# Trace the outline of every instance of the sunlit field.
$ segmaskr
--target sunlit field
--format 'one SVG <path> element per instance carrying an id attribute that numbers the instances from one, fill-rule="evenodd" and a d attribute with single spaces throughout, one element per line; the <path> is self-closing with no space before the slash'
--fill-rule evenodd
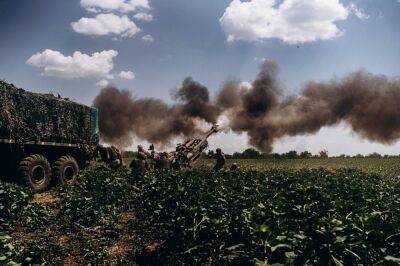
<path id="1" fill-rule="evenodd" d="M 317 168 L 321 167 L 330 169 L 353 168 L 368 172 L 380 173 L 386 176 L 396 176 L 400 175 L 400 158 L 329 158 L 325 159 L 315 158 L 309 159 L 244 159 L 228 160 L 228 164 L 237 163 L 241 168 L 255 170 L 264 170 L 272 168 L 288 169 Z M 206 160 L 207 164 L 212 164 L 212 160 Z"/>
<path id="2" fill-rule="evenodd" d="M 35 194 L 17 184 L 0 181 L 0 244 L 0 263 L 45 264 L 72 264 L 205 265 L 268 265 L 276 263 L 290 265 L 396 265 L 400 260 L 400 218 L 398 210 L 400 202 L 399 158 L 376 159 L 366 158 L 331 158 L 327 159 L 260 160 L 228 160 L 226 169 L 218 173 L 210 171 L 214 160 L 205 159 L 193 169 L 186 171 L 159 171 L 149 172 L 141 178 L 133 178 L 128 167 L 115 171 L 103 165 L 93 165 L 79 174 L 79 184 L 71 187 L 54 187 L 45 193 Z M 240 166 L 237 171 L 229 171 L 229 165 L 235 162 Z"/>

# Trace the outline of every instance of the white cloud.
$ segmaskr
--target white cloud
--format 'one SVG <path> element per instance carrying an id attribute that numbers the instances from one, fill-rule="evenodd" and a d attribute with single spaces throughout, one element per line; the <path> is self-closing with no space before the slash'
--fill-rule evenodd
<path id="1" fill-rule="evenodd" d="M 364 20 L 369 19 L 369 15 L 366 14 L 363 9 L 362 9 L 358 7 L 353 3 L 348 7 L 349 12 L 350 11 L 351 12 L 357 17 L 362 20 Z"/>
<path id="2" fill-rule="evenodd" d="M 133 72 L 131 71 L 122 71 L 118 74 L 118 78 L 119 77 L 123 79 L 131 80 L 135 78 L 135 76 Z"/>
<path id="3" fill-rule="evenodd" d="M 134 12 L 138 10 L 146 10 L 150 9 L 149 0 L 81 0 L 81 6 L 87 10 L 91 12 L 111 11 L 115 11 L 119 12 L 124 13 Z"/>
<path id="4" fill-rule="evenodd" d="M 154 37 L 153 36 L 148 34 L 148 35 L 143 36 L 142 39 L 144 42 L 148 42 L 149 43 L 154 42 Z"/>
<path id="5" fill-rule="evenodd" d="M 92 55 L 84 54 L 79 51 L 74 52 L 72 56 L 65 56 L 58 51 L 47 49 L 45 51 L 34 54 L 27 60 L 27 64 L 43 69 L 43 75 L 59 77 L 68 79 L 89 77 L 103 79 L 112 78 L 111 72 L 114 67 L 113 59 L 119 54 L 116 50 L 111 50 L 93 53 Z"/>
<path id="6" fill-rule="evenodd" d="M 153 20 L 153 16 L 150 14 L 142 12 L 136 14 L 132 17 L 135 19 L 139 21 L 150 22 Z"/>
<path id="7" fill-rule="evenodd" d="M 101 87 L 105 87 L 109 85 L 109 81 L 105 79 L 103 79 L 96 83 L 97 86 Z"/>
<path id="8" fill-rule="evenodd" d="M 233 0 L 227 8 L 220 20 L 221 25 L 229 41 L 239 40 L 250 41 L 254 41 L 272 38 L 280 39 L 287 43 L 293 44 L 298 43 L 312 42 L 318 40 L 325 40 L 334 38 L 341 35 L 342 31 L 336 26 L 335 22 L 347 19 L 350 11 L 337 0 L 285 0 L 277 7 L 277 0 L 254 0 L 243 2 L 240 0 Z"/>
<path id="9" fill-rule="evenodd" d="M 100 14 L 93 18 L 81 18 L 76 22 L 72 22 L 71 25 L 75 32 L 87 35 L 92 35 L 99 36 L 112 34 L 119 35 L 123 37 L 133 37 L 137 33 L 141 31 L 132 20 L 130 20 L 128 16 L 118 16 L 114 14 Z"/>

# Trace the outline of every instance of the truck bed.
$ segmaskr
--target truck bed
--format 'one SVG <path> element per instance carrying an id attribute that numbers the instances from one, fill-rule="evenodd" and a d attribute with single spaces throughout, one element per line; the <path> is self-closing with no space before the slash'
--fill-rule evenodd
<path id="1" fill-rule="evenodd" d="M 0 141 L 18 143 L 54 143 L 77 144 L 89 144 L 91 141 L 91 112 L 92 108 L 49 94 L 41 94 L 29 92 L 15 87 L 14 85 L 0 81 Z"/>

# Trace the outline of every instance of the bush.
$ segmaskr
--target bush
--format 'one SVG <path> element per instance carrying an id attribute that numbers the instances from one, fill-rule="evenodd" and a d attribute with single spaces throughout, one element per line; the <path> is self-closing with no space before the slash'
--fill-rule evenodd
<path id="1" fill-rule="evenodd" d="M 101 166 L 82 171 L 79 177 L 79 183 L 72 187 L 64 187 L 59 189 L 59 196 L 61 200 L 60 207 L 60 215 L 66 220 L 67 224 L 78 224 L 82 226 L 87 226 L 104 225 L 115 222 L 120 211 L 127 206 L 131 199 L 132 193 L 130 185 L 128 181 L 127 171 L 123 169 L 116 171 Z"/>
<path id="2" fill-rule="evenodd" d="M 201 264 L 205 263 L 220 264 L 252 263 L 317 264 L 371 264 L 384 262 L 385 258 L 396 259 L 400 254 L 400 248 L 396 244 L 398 240 L 400 217 L 396 203 L 400 187 L 398 183 L 388 183 L 379 176 L 352 170 L 331 171 L 320 169 L 298 171 L 278 170 L 216 173 L 192 171 L 183 173 L 171 172 L 158 172 L 148 175 L 149 182 L 137 204 L 137 230 L 142 230 L 143 224 L 157 225 L 148 230 L 164 241 L 158 250 L 159 260 L 171 264 Z"/>
<path id="3" fill-rule="evenodd" d="M 33 199 L 33 193 L 29 189 L 19 186 L 15 184 L 0 181 L 0 230 L 3 229 L 4 230 L 9 228 L 13 225 L 23 225 L 33 229 L 43 226 L 47 223 L 48 214 L 46 208 L 30 201 Z"/>

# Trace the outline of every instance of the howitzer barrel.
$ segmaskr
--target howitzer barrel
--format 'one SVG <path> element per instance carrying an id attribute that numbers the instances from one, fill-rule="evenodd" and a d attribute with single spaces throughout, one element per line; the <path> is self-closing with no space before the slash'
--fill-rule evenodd
<path id="1" fill-rule="evenodd" d="M 174 159 L 175 162 L 179 161 L 179 164 L 183 164 L 184 161 L 187 166 L 188 166 L 199 158 L 201 154 L 208 146 L 208 144 L 207 139 L 212 135 L 218 132 L 218 128 L 217 125 L 213 125 L 211 129 L 205 133 L 203 137 L 198 139 L 193 139 L 186 141 L 183 145 L 179 145 L 176 152 L 173 153 Z"/>
<path id="2" fill-rule="evenodd" d="M 201 140 L 196 146 L 196 147 L 200 147 L 206 142 L 209 137 L 215 133 L 219 132 L 218 131 L 218 128 L 215 124 L 204 136 Z"/>
<path id="3" fill-rule="evenodd" d="M 193 162 L 198 159 L 201 154 L 208 146 L 208 144 L 207 139 L 214 134 L 218 132 L 218 128 L 217 125 L 213 125 L 213 127 L 207 132 L 205 134 L 202 138 L 198 140 L 196 145 L 194 146 L 192 151 L 188 156 L 189 161 Z"/>

